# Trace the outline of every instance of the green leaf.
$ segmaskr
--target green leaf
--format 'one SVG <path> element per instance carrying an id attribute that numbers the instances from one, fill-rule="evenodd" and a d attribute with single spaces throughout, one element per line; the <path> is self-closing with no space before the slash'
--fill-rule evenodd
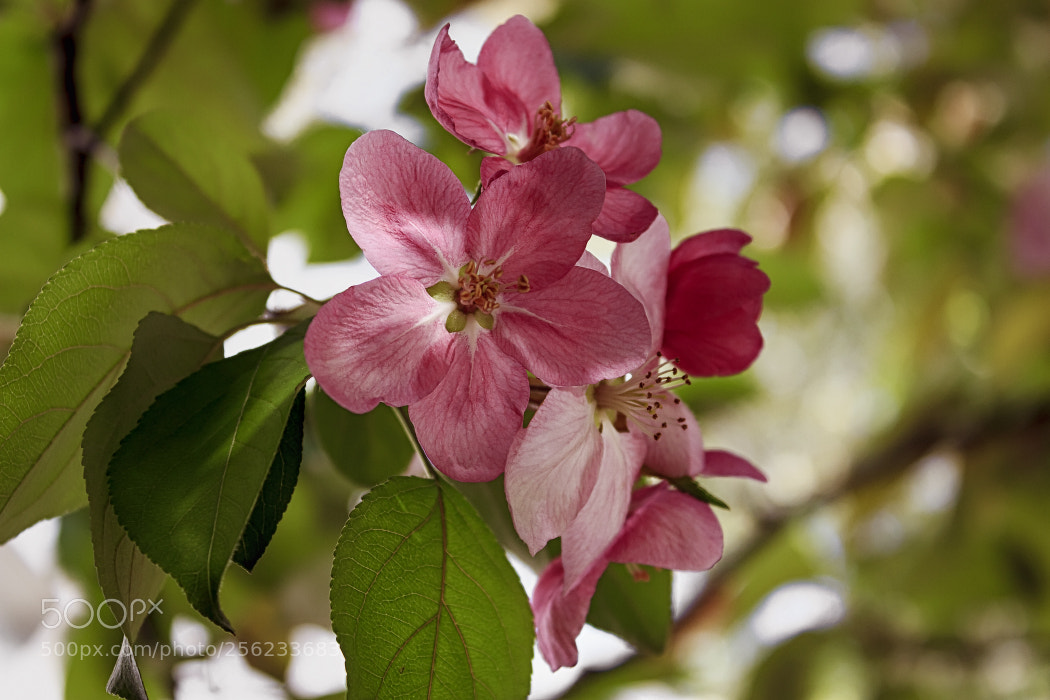
<path id="1" fill-rule="evenodd" d="M 119 521 L 138 546 L 183 588 L 190 603 L 203 615 L 227 631 L 233 631 L 218 602 L 218 590 L 223 574 L 242 537 L 279 450 L 296 397 L 309 375 L 301 345 L 307 323 L 303 323 L 266 345 L 208 365 L 162 394 L 142 417 L 137 427 L 125 438 L 109 467 L 111 499 Z"/>
<path id="2" fill-rule="evenodd" d="M 149 700 L 135 659 L 133 649 L 126 636 L 122 642 L 120 651 L 112 673 L 106 685 L 106 690 L 109 694 L 129 700 Z"/>
<path id="3" fill-rule="evenodd" d="M 641 650 L 651 653 L 661 653 L 665 647 L 671 628 L 671 573 L 667 570 L 648 567 L 638 567 L 648 578 L 636 579 L 627 566 L 620 564 L 611 564 L 599 580 L 586 621 L 594 626 L 618 636 Z"/>
<path id="4" fill-rule="evenodd" d="M 222 353 L 222 341 L 173 316 L 152 312 L 141 320 L 135 334 L 127 366 L 117 383 L 101 402 L 88 424 L 83 437 L 83 464 L 91 517 L 91 532 L 95 566 L 100 584 L 116 620 L 123 620 L 122 628 L 126 638 L 134 643 L 144 618 L 139 601 L 156 600 L 167 575 L 142 553 L 119 524 L 110 500 L 106 470 L 121 441 L 135 426 L 139 418 L 156 397 L 199 368 L 217 351 Z"/>
<path id="5" fill-rule="evenodd" d="M 353 482 L 366 486 L 373 486 L 393 476 L 404 473 L 413 455 L 413 445 L 408 441 L 397 417 L 388 406 L 380 406 L 367 414 L 354 414 L 342 408 L 318 387 L 312 398 L 311 413 L 315 430 L 322 446 L 336 468 Z"/>
<path id="6" fill-rule="evenodd" d="M 61 189 L 63 173 L 59 138 L 58 109 L 55 90 L 40 88 L 52 85 L 55 57 L 44 26 L 29 12 L 9 8 L 0 13 L 0 166 L 0 191 L 5 199 L 0 221 L 0 311 L 21 314 L 50 274 L 69 258 L 64 249 L 68 242 Z"/>
<path id="7" fill-rule="evenodd" d="M 678 490 L 692 497 L 701 502 L 721 508 L 729 510 L 729 506 L 722 500 L 703 487 L 694 479 L 687 477 L 667 478 L 667 481 Z"/>
<path id="8" fill-rule="evenodd" d="M 396 477 L 369 492 L 351 514 L 336 547 L 331 595 L 333 627 L 346 661 L 348 698 L 428 697 L 433 698 L 524 698 L 529 690 L 533 637 L 531 613 L 521 584 L 498 544 L 469 504 L 454 489 L 436 481 L 410 477 Z"/>
<path id="9" fill-rule="evenodd" d="M 210 333 L 222 333 L 257 316 L 264 309 L 267 296 L 274 286 L 261 262 L 251 256 L 231 235 L 209 226 L 179 224 L 111 239 L 69 263 L 48 282 L 28 311 L 0 373 L 0 465 L 0 543 L 37 521 L 84 506 L 85 496 L 80 468 L 80 440 L 91 413 L 120 375 L 129 356 L 134 332 L 139 320 L 150 311 L 170 312 Z"/>
<path id="10" fill-rule="evenodd" d="M 277 452 L 244 532 L 233 557 L 234 561 L 247 570 L 251 571 L 267 547 L 290 501 L 296 485 L 302 458 L 303 438 L 303 425 L 305 409 L 305 390 L 300 390 L 294 402 Z"/>
<path id="11" fill-rule="evenodd" d="M 169 220 L 207 223 L 231 229 L 253 250 L 264 252 L 270 233 L 268 203 L 260 176 L 251 163 L 246 152 L 235 145 L 234 141 L 216 134 L 216 128 L 202 121 L 195 115 L 172 110 L 151 112 L 132 121 L 125 129 L 119 147 L 119 155 L 123 174 L 137 195 L 148 207 Z"/>
<path id="12" fill-rule="evenodd" d="M 344 152 L 362 132 L 342 127 L 313 127 L 285 146 L 256 155 L 254 161 L 261 172 L 275 205 L 275 231 L 294 230 L 301 233 L 308 242 L 308 262 L 324 262 L 347 259 L 360 255 L 360 250 L 347 230 L 339 198 L 338 179 Z"/>
<path id="13" fill-rule="evenodd" d="M 489 482 L 452 482 L 453 485 L 473 506 L 505 550 L 512 554 L 539 574 L 547 566 L 556 554 L 552 555 L 552 547 L 545 547 L 534 556 L 530 554 L 528 546 L 522 541 L 516 530 L 505 494 L 505 481 L 502 475 Z M 552 545 L 560 546 L 560 540 L 555 540 Z"/>

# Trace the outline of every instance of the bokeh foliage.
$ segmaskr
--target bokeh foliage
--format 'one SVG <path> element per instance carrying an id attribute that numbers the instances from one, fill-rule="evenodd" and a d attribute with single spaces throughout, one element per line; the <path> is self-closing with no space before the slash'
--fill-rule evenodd
<path id="1" fill-rule="evenodd" d="M 637 188 L 661 208 L 679 238 L 702 228 L 738 226 L 756 237 L 749 251 L 773 279 L 762 325 L 768 344 L 757 366 L 740 378 L 696 382 L 687 400 L 699 411 L 708 444 L 744 453 L 769 474 L 770 484 L 716 490 L 734 509 L 722 515 L 729 550 L 659 656 L 642 656 L 576 684 L 571 697 L 612 697 L 626 685 L 655 680 L 688 696 L 703 692 L 743 698 L 1021 698 L 1050 696 L 1050 554 L 1045 503 L 1050 491 L 1050 263 L 1034 273 L 1016 260 L 1015 200 L 1048 162 L 1050 10 L 1044 2 L 966 0 L 774 3 L 701 0 L 564 0 L 535 18 L 551 40 L 570 108 L 585 122 L 617 109 L 642 109 L 661 122 L 664 160 Z M 153 124 L 183 124 L 201 154 L 187 171 L 217 157 L 224 167 L 252 171 L 247 239 L 263 249 L 267 237 L 291 228 L 303 232 L 313 261 L 337 260 L 357 254 L 343 230 L 334 181 L 346 146 L 358 132 L 343 124 L 317 124 L 288 143 L 275 143 L 261 129 L 311 32 L 306 1 L 6 0 L 0 10 L 0 346 L 7 348 L 28 305 L 51 274 L 73 257 L 112 236 L 99 223 L 99 210 L 117 174 L 135 178 L 136 156 L 127 144 L 150 142 Z M 250 576 L 231 568 L 223 585 L 224 610 L 243 640 L 275 641 L 303 622 L 328 625 L 328 580 L 338 532 L 362 485 L 387 476 L 354 466 L 351 453 L 407 455 L 387 417 L 352 421 L 316 395 L 317 417 L 308 417 L 300 483 L 266 554 Z M 803 580 L 837 593 L 845 611 L 828 626 L 788 638 L 757 639 L 757 611 L 773 592 Z M 470 188 L 479 159 L 432 122 L 417 88 L 401 104 L 425 128 L 425 147 L 452 166 Z M 63 520 L 63 564 L 100 603 L 86 520 L 80 512 Z M 75 31 L 78 122 L 69 124 L 70 96 L 61 83 L 60 36 Z M 826 139 L 800 156 L 788 116 L 801 107 Z M 69 698 L 109 673 L 104 659 L 69 665 Z M 75 238 L 71 154 L 91 143 L 81 184 L 83 229 Z M 182 595 L 168 582 L 166 615 L 151 619 L 143 633 L 164 640 Z M 465 3 L 413 1 L 425 28 Z M 146 687 L 163 692 L 173 661 L 144 660 Z M 254 658 L 259 670 L 282 679 L 288 659 Z M 150 50 L 157 62 L 119 98 Z M 151 42 L 169 21 L 172 35 L 161 52 Z M 195 179 L 219 177 L 217 166 Z"/>

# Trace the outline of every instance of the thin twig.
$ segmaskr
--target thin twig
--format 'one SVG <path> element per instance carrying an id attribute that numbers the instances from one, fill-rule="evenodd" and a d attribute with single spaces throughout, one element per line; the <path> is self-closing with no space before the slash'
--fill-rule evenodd
<path id="1" fill-rule="evenodd" d="M 150 38 L 138 61 L 132 71 L 114 93 L 107 107 L 92 129 L 96 139 L 102 140 L 119 119 L 131 102 L 134 96 L 160 62 L 196 0 L 173 0 L 167 12 Z"/>

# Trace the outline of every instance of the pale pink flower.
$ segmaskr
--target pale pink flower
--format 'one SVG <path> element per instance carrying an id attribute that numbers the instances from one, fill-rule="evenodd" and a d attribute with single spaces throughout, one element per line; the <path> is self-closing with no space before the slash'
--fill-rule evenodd
<path id="1" fill-rule="evenodd" d="M 641 361 L 651 337 L 644 310 L 632 295 L 602 273 L 577 266 L 604 195 L 602 172 L 577 149 L 560 149 L 519 167 L 487 188 L 473 208 L 461 183 L 442 162 L 388 130 L 363 135 L 348 149 L 340 176 L 342 204 L 349 231 L 381 277 L 343 291 L 320 309 L 306 336 L 305 353 L 310 370 L 327 394 L 351 412 L 367 412 L 380 402 L 408 407 L 421 444 L 434 465 L 453 478 L 466 481 L 490 480 L 502 473 L 511 440 L 519 429 L 530 392 L 527 370 L 550 385 L 581 385 L 621 373 Z"/>
<path id="2" fill-rule="evenodd" d="M 662 137 L 656 120 L 635 110 L 614 113 L 589 123 L 579 123 L 561 113 L 561 87 L 550 47 L 542 32 L 523 16 L 515 16 L 493 31 L 481 49 L 476 65 L 467 62 L 457 44 L 449 37 L 447 24 L 439 33 L 431 55 L 424 95 L 436 120 L 451 133 L 471 147 L 499 156 L 482 162 L 482 184 L 486 184 L 517 163 L 522 163 L 561 146 L 578 147 L 600 166 L 606 175 L 607 192 L 602 211 L 594 224 L 594 234 L 616 241 L 632 240 L 649 226 L 658 212 L 647 199 L 623 187 L 644 177 L 659 163 Z"/>
<path id="3" fill-rule="evenodd" d="M 701 571 L 709 569 L 721 558 L 723 551 L 723 531 L 709 506 L 662 483 L 631 493 L 629 513 L 622 527 L 608 547 L 587 569 L 576 586 L 566 590 L 562 557 L 554 560 L 543 572 L 533 593 L 532 605 L 539 649 L 552 670 L 577 664 L 578 658 L 576 639 L 582 629 L 599 580 L 609 563 L 641 564 L 667 569 Z"/>
<path id="4" fill-rule="evenodd" d="M 529 425 L 512 444 L 505 473 L 506 494 L 516 528 L 533 555 L 553 538 L 560 536 L 565 587 L 570 590 L 579 582 L 620 530 L 627 513 L 631 491 L 644 465 L 652 473 L 672 478 L 693 477 L 709 473 L 699 427 L 690 409 L 671 391 L 690 379 L 657 350 L 665 336 L 665 302 L 668 265 L 672 256 L 667 222 L 661 216 L 634 242 L 618 245 L 612 260 L 612 277 L 630 291 L 644 304 L 651 326 L 648 360 L 628 375 L 583 387 L 550 389 Z M 756 469 L 750 476 L 762 478 Z"/>
<path id="5" fill-rule="evenodd" d="M 556 559 L 544 570 L 533 593 L 531 602 L 540 651 L 552 669 L 576 665 L 578 658 L 575 640 L 583 627 L 598 582 L 609 563 L 637 564 L 682 571 L 703 571 L 709 569 L 721 558 L 723 550 L 723 533 L 710 505 L 671 488 L 665 482 L 631 492 L 628 512 L 622 527 L 599 557 L 586 569 L 575 586 L 568 586 L 563 556 Z M 725 451 L 707 451 L 704 461 L 704 476 L 737 476 L 766 481 L 765 476 L 744 458 Z"/>

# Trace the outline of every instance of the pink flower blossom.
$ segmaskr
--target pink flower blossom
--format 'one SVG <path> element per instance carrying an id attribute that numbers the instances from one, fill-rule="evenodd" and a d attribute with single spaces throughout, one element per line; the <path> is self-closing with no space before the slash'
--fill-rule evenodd
<path id="1" fill-rule="evenodd" d="M 666 317 L 662 345 L 664 355 L 673 358 L 678 367 L 693 376 L 727 376 L 744 371 L 757 358 L 762 346 L 762 338 L 756 323 L 762 309 L 762 296 L 769 289 L 770 281 L 755 262 L 740 255 L 740 251 L 752 238 L 739 230 L 724 229 L 697 234 L 680 243 L 670 256 L 666 296 Z"/>
<path id="2" fill-rule="evenodd" d="M 381 277 L 341 292 L 322 307 L 306 335 L 305 355 L 313 376 L 333 399 L 352 412 L 368 412 L 380 402 L 407 406 L 421 444 L 434 465 L 453 478 L 466 481 L 486 481 L 502 473 L 510 443 L 520 426 L 530 392 L 527 370 L 551 386 L 584 384 L 619 374 L 641 361 L 651 337 L 644 310 L 632 295 L 600 272 L 575 266 L 590 235 L 590 225 L 601 206 L 604 188 L 601 171 L 577 149 L 560 149 L 519 167 L 484 191 L 473 209 L 461 183 L 443 163 L 390 131 L 373 131 L 361 137 L 348 149 L 340 176 L 343 211 L 350 233 Z"/>
<path id="3" fill-rule="evenodd" d="M 1013 196 L 1010 213 L 1009 238 L 1012 268 L 1021 278 L 1034 279 L 1050 275 L 1050 166 L 1045 166 L 1026 179 Z"/>
<path id="4" fill-rule="evenodd" d="M 352 10 L 353 0 L 316 0 L 309 5 L 308 12 L 311 27 L 315 32 L 322 33 L 332 32 L 341 28 L 347 21 Z"/>
<path id="5" fill-rule="evenodd" d="M 540 651 L 552 670 L 577 664 L 578 654 L 575 640 L 583 628 L 598 581 L 609 563 L 641 564 L 669 569 L 699 571 L 710 569 L 721 557 L 723 550 L 722 530 L 710 506 L 675 490 L 663 483 L 631 493 L 629 513 L 623 526 L 609 546 L 585 572 L 577 586 L 566 591 L 563 558 L 556 559 L 544 570 L 533 593 L 532 606 Z"/>
<path id="6" fill-rule="evenodd" d="M 515 16 L 496 29 L 483 45 L 476 65 L 468 63 L 456 43 L 449 37 L 447 24 L 438 34 L 429 63 L 425 95 L 434 117 L 444 128 L 471 147 L 502 157 L 483 160 L 482 181 L 485 185 L 517 163 L 523 163 L 560 146 L 577 146 L 601 167 L 606 176 L 607 191 L 603 209 L 593 226 L 595 234 L 616 241 L 632 240 L 650 225 L 658 212 L 644 197 L 623 187 L 646 176 L 660 161 L 661 137 L 658 124 L 651 117 L 634 110 L 615 113 L 586 124 L 562 115 L 560 82 L 549 44 L 541 31 L 523 16 Z"/>
<path id="7" fill-rule="evenodd" d="M 521 430 L 511 447 L 505 474 L 506 495 L 517 531 L 533 555 L 554 537 L 561 537 L 565 589 L 575 587 L 621 529 L 627 514 L 631 491 L 644 465 L 649 472 L 671 478 L 709 474 L 700 429 L 691 411 L 671 391 L 690 379 L 657 350 L 665 338 L 665 301 L 668 268 L 673 262 L 667 223 L 661 215 L 635 242 L 617 245 L 612 262 L 612 277 L 640 299 L 650 320 L 651 334 L 647 360 L 625 377 L 604 380 L 588 387 L 552 388 L 547 394 L 526 430 Z M 765 478 L 753 469 L 755 478 Z"/>

